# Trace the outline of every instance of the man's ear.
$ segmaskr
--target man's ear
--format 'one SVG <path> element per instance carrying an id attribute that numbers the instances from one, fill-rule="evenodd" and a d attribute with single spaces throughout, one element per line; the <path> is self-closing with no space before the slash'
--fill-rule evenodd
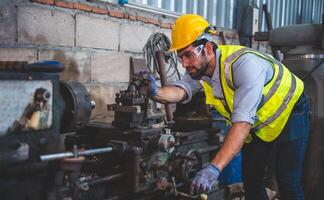
<path id="1" fill-rule="evenodd" d="M 204 47 L 205 49 L 206 56 L 207 55 L 212 55 L 214 53 L 213 50 L 213 46 L 211 42 L 207 42 Z"/>

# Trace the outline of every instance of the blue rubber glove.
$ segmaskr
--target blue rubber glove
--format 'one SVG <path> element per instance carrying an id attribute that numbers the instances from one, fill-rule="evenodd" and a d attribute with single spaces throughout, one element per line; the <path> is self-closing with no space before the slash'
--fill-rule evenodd
<path id="1" fill-rule="evenodd" d="M 214 165 L 213 164 L 209 164 L 209 165 L 197 173 L 193 180 L 191 184 L 191 193 L 200 192 L 210 191 L 212 186 L 217 180 L 220 174 L 220 170 Z"/>
<path id="2" fill-rule="evenodd" d="M 144 86 L 144 89 L 149 97 L 151 97 L 155 96 L 158 92 L 157 80 L 155 78 L 153 74 L 147 71 L 141 71 L 140 73 L 142 77 L 145 82 L 142 85 L 143 88 Z"/>

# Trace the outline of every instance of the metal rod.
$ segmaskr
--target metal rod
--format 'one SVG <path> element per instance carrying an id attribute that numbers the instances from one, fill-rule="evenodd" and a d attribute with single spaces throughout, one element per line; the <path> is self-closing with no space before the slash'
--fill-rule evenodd
<path id="1" fill-rule="evenodd" d="M 178 194 L 178 193 L 175 181 L 175 177 L 170 178 L 172 179 L 172 187 L 174 191 L 173 191 L 175 196 L 179 195 Z"/>
<path id="2" fill-rule="evenodd" d="M 271 16 L 270 11 L 269 13 L 267 4 L 263 4 L 263 10 L 265 14 L 265 19 L 267 26 L 267 27 L 269 34 L 272 29 L 273 29 Z M 279 61 L 280 61 L 280 58 L 279 51 L 274 49 L 271 47 L 272 52 L 275 59 Z"/>
<path id="3" fill-rule="evenodd" d="M 188 194 L 181 192 L 177 191 L 177 195 L 191 199 L 196 199 L 200 196 L 198 195 L 194 195 L 196 196 Z"/>
<path id="4" fill-rule="evenodd" d="M 162 87 L 165 86 L 167 81 L 165 68 L 164 57 L 163 51 L 158 51 L 154 54 L 156 54 L 157 62 L 159 69 L 159 73 L 161 80 L 161 85 Z M 172 118 L 172 116 L 171 109 L 169 104 L 164 104 L 165 106 L 166 115 L 168 123 L 169 122 L 171 122 Z"/>
<path id="5" fill-rule="evenodd" d="M 106 182 L 110 182 L 114 180 L 118 179 L 124 176 L 126 174 L 124 173 L 120 173 L 116 174 L 109 176 L 93 180 L 92 180 L 86 183 L 90 186 L 91 186 L 102 183 Z"/>
<path id="6" fill-rule="evenodd" d="M 177 196 L 175 197 L 180 196 L 185 197 L 191 199 L 197 199 L 198 195 L 192 195 L 182 192 L 181 192 L 177 190 L 177 186 L 175 181 L 175 177 L 171 177 L 172 183 L 171 181 L 174 196 Z"/>
<path id="7" fill-rule="evenodd" d="M 98 154 L 111 152 L 113 150 L 112 147 L 105 147 L 107 148 L 92 149 L 84 151 L 79 152 L 78 155 L 82 155 L 80 156 L 87 155 Z"/>
<path id="8" fill-rule="evenodd" d="M 226 40 L 225 36 L 224 31 L 220 31 L 219 34 L 219 36 L 221 40 L 222 45 L 226 45 Z"/>
<path id="9" fill-rule="evenodd" d="M 64 153 L 51 154 L 45 155 L 41 155 L 40 158 L 42 161 L 47 161 L 61 159 L 71 157 L 73 157 L 74 154 L 71 152 L 68 152 Z"/>
<path id="10" fill-rule="evenodd" d="M 48 161 L 55 160 L 72 157 L 82 156 L 87 155 L 98 154 L 111 152 L 113 150 L 112 147 L 105 147 L 107 148 L 92 149 L 83 151 L 69 152 L 59 153 L 53 154 L 41 155 L 40 157 L 41 161 Z"/>

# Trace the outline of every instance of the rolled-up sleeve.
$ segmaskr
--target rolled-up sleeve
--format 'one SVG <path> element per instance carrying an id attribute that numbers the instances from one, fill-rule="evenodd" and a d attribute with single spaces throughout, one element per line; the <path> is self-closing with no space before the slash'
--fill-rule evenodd
<path id="1" fill-rule="evenodd" d="M 193 95 L 197 93 L 198 91 L 202 89 L 202 86 L 199 81 L 195 80 L 192 79 L 189 74 L 186 73 L 181 80 L 176 81 L 169 84 L 167 85 L 171 85 L 179 87 L 185 90 L 187 94 L 187 97 L 180 103 L 187 103 L 190 101 L 191 101 Z"/>
<path id="2" fill-rule="evenodd" d="M 245 54 L 238 59 L 233 65 L 233 79 L 235 86 L 234 106 L 233 111 L 231 116 L 231 120 L 233 123 L 238 122 L 247 122 L 253 125 L 256 119 L 257 119 L 256 115 L 257 109 L 261 101 L 262 97 L 262 92 L 267 79 L 270 79 L 272 75 L 268 75 L 274 72 L 269 62 L 253 54 Z"/>

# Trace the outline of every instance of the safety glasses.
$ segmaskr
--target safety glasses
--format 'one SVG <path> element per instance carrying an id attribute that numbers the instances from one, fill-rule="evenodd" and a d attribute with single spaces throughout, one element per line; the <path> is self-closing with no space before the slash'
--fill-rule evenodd
<path id="1" fill-rule="evenodd" d="M 188 50 L 177 55 L 177 58 L 180 63 L 183 63 L 184 61 L 185 60 L 190 63 L 195 61 L 200 55 L 203 49 L 204 49 L 204 45 L 202 44 L 200 45 L 195 48 L 191 50 Z"/>

